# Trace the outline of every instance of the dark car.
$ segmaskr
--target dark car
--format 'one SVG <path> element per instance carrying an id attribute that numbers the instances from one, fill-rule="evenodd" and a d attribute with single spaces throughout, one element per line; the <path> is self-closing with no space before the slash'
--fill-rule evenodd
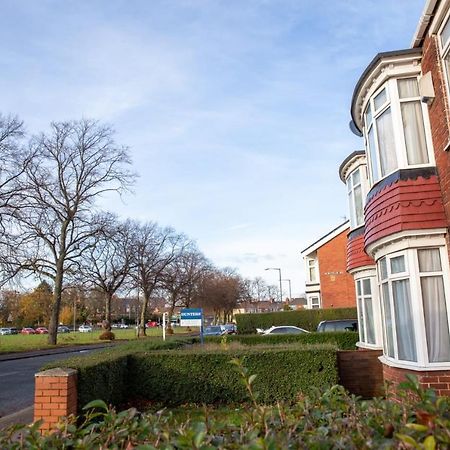
<path id="1" fill-rule="evenodd" d="M 226 334 L 236 334 L 237 332 L 237 328 L 236 324 L 230 323 L 228 324 L 224 324 L 223 326 L 226 332 Z"/>
<path id="2" fill-rule="evenodd" d="M 320 322 L 317 328 L 317 332 L 324 332 L 347 331 L 358 331 L 358 319 L 341 319 L 339 320 L 327 320 Z"/>
<path id="3" fill-rule="evenodd" d="M 59 333 L 70 333 L 70 331 L 69 327 L 63 325 L 59 325 L 61 326 L 58 326 L 57 331 Z"/>
<path id="4" fill-rule="evenodd" d="M 10 328 L 11 334 L 18 334 L 19 332 L 18 328 L 14 327 L 12 327 Z"/>

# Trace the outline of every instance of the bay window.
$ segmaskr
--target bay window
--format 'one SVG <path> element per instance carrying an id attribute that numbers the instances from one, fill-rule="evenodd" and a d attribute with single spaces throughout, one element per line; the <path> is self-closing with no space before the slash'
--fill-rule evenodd
<path id="1" fill-rule="evenodd" d="M 392 359 L 415 365 L 428 366 L 450 363 L 450 340 L 448 306 L 448 267 L 443 268 L 443 260 L 446 256 L 445 247 L 411 249 L 385 256 L 378 261 L 378 272 L 382 308 L 384 343 L 384 355 Z M 358 290 L 358 303 L 364 296 L 365 292 L 362 285 Z"/>
<path id="2" fill-rule="evenodd" d="M 447 82 L 447 89 L 450 85 L 450 17 L 447 17 L 443 24 L 439 33 L 439 39 L 441 54 L 443 60 Z"/>
<path id="3" fill-rule="evenodd" d="M 430 164 L 427 131 L 425 122 L 428 117 L 426 107 L 420 100 L 417 76 L 408 78 L 390 79 L 369 99 L 364 116 L 366 145 L 369 162 L 372 184 L 400 168 L 416 167 Z"/>

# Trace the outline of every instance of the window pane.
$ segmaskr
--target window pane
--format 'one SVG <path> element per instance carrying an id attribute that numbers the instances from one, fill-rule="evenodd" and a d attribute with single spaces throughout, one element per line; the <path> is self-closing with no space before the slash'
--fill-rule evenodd
<path id="1" fill-rule="evenodd" d="M 417 164 L 424 164 L 429 162 L 426 144 L 425 131 L 422 112 L 421 102 L 419 101 L 401 103 L 401 110 L 405 142 L 407 153 L 408 164 L 412 165 Z"/>
<path id="2" fill-rule="evenodd" d="M 442 269 L 439 249 L 424 249 L 418 250 L 419 270 L 421 272 L 432 272 L 441 271 Z"/>
<path id="3" fill-rule="evenodd" d="M 369 104 L 366 110 L 366 127 L 369 127 L 372 122 L 372 116 L 370 104 Z"/>
<path id="4" fill-rule="evenodd" d="M 389 357 L 395 357 L 394 350 L 393 325 L 392 320 L 392 316 L 390 302 L 389 291 L 389 287 L 387 283 L 382 285 L 382 292 L 384 312 L 384 320 L 386 336 L 385 351 Z"/>
<path id="5" fill-rule="evenodd" d="M 442 276 L 432 276 L 430 277 L 422 277 L 421 282 L 423 303 L 424 311 L 428 353 L 430 362 L 446 362 L 450 361 L 450 340 L 448 324 L 448 319 L 445 296 L 443 280 Z"/>
<path id="6" fill-rule="evenodd" d="M 374 106 L 376 111 L 380 109 L 380 107 L 384 105 L 386 103 L 387 99 L 386 89 L 383 89 L 374 99 Z"/>
<path id="7" fill-rule="evenodd" d="M 381 279 L 383 280 L 387 278 L 387 265 L 386 258 L 382 258 L 380 261 L 379 265 L 380 267 L 380 271 Z"/>
<path id="8" fill-rule="evenodd" d="M 450 20 L 448 20 L 442 31 L 441 36 L 441 43 L 443 47 L 446 45 L 450 37 Z"/>
<path id="9" fill-rule="evenodd" d="M 417 361 L 417 357 L 414 326 L 411 308 L 410 290 L 409 285 L 409 280 L 400 280 L 398 281 L 392 281 L 392 287 L 396 322 L 395 324 L 397 336 L 398 353 L 398 357 L 400 360 L 413 361 Z"/>
<path id="10" fill-rule="evenodd" d="M 364 295 L 371 295 L 371 286 L 370 279 L 368 278 L 363 280 L 363 287 Z"/>
<path id="11" fill-rule="evenodd" d="M 404 79 L 398 80 L 398 87 L 399 95 L 400 99 L 415 97 L 419 97 L 419 92 L 418 83 L 416 78 L 407 78 L 409 79 Z"/>
<path id="12" fill-rule="evenodd" d="M 381 172 L 382 176 L 395 170 L 398 166 L 397 162 L 395 146 L 391 113 L 391 109 L 389 107 L 383 114 L 376 119 L 377 132 L 378 136 L 378 143 L 380 155 Z"/>
<path id="13" fill-rule="evenodd" d="M 354 189 L 354 193 L 355 215 L 355 225 L 359 225 L 363 223 L 364 216 L 363 213 L 363 208 L 362 189 L 360 184 L 359 186 Z"/>
<path id="14" fill-rule="evenodd" d="M 361 282 L 359 279 L 356 283 L 357 287 L 357 294 L 358 296 L 362 295 L 361 288 Z"/>
<path id="15" fill-rule="evenodd" d="M 375 328 L 374 323 L 373 310 L 372 299 L 367 297 L 363 299 L 364 303 L 365 320 L 366 330 L 366 342 L 370 344 L 375 344 Z M 370 285 L 370 280 L 363 280 L 368 281 Z"/>
<path id="16" fill-rule="evenodd" d="M 352 176 L 353 182 L 353 186 L 354 186 L 360 183 L 360 172 L 358 168 L 357 170 L 353 172 Z"/>
<path id="17" fill-rule="evenodd" d="M 372 176 L 373 182 L 374 182 L 378 181 L 379 177 L 378 161 L 377 160 L 375 142 L 374 130 L 373 127 L 372 127 L 368 134 L 368 144 L 370 157 L 371 167 Z"/>
<path id="18" fill-rule="evenodd" d="M 358 298 L 358 313 L 359 333 L 360 339 L 362 342 L 366 342 L 365 331 L 364 315 L 363 306 L 363 302 L 361 298 Z"/>
<path id="19" fill-rule="evenodd" d="M 392 274 L 401 273 L 406 271 L 405 264 L 405 260 L 404 256 L 397 256 L 399 257 L 391 258 L 390 260 L 391 272 Z"/>

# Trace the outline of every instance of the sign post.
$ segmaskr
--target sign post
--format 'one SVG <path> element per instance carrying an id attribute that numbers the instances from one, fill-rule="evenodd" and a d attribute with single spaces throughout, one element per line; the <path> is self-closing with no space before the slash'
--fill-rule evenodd
<path id="1" fill-rule="evenodd" d="M 202 308 L 186 308 L 181 310 L 180 323 L 181 326 L 185 326 L 189 327 L 191 326 L 200 327 L 200 337 L 202 345 L 203 343 L 203 312 Z"/>
<path id="2" fill-rule="evenodd" d="M 166 315 L 169 314 L 165 312 L 164 314 L 163 312 L 163 321 L 162 325 L 163 329 L 163 341 L 167 340 L 166 339 Z"/>

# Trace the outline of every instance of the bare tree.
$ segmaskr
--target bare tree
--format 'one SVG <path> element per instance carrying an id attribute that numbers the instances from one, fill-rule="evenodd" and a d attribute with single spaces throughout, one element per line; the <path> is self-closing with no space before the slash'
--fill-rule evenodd
<path id="1" fill-rule="evenodd" d="M 11 212 L 14 222 L 12 229 L 15 233 L 12 243 L 17 250 L 15 262 L 21 269 L 52 280 L 54 287 L 48 342 L 56 345 L 58 323 L 61 299 L 65 276 L 76 270 L 76 262 L 89 245 L 91 236 L 104 226 L 100 216 L 95 213 L 95 202 L 101 194 L 110 191 L 121 192 L 128 187 L 135 177 L 126 167 L 130 163 L 127 148 L 117 145 L 113 138 L 113 130 L 94 121 L 87 120 L 68 122 L 52 123 L 50 132 L 34 139 L 31 144 L 34 157 L 21 176 L 21 182 L 24 188 Z"/>
<path id="2" fill-rule="evenodd" d="M 161 228 L 154 222 L 149 222 L 142 225 L 137 224 L 134 228 L 133 249 L 134 261 L 132 274 L 139 291 L 142 291 L 143 297 L 141 303 L 138 331 L 138 336 L 146 336 L 145 322 L 150 299 L 155 290 L 161 286 L 165 271 L 172 262 L 183 250 L 186 240 L 184 236 L 175 232 L 172 228 Z"/>
<path id="3" fill-rule="evenodd" d="M 164 273 L 162 281 L 163 289 L 168 293 L 168 302 L 170 306 L 169 315 L 169 320 L 173 315 L 176 306 L 180 306 L 189 307 L 194 299 L 194 295 L 198 288 L 198 284 L 209 265 L 203 254 L 197 249 L 193 243 L 187 243 L 184 251 L 179 254 L 168 266 Z"/>
<path id="4" fill-rule="evenodd" d="M 105 329 L 111 330 L 111 306 L 113 297 L 120 288 L 122 287 L 129 276 L 132 262 L 132 225 L 131 221 L 121 222 L 114 215 L 108 215 L 106 219 L 106 225 L 101 229 L 91 238 L 92 243 L 84 253 L 81 259 L 79 271 L 81 280 L 86 286 L 90 286 L 99 291 L 104 295 L 105 305 Z"/>

